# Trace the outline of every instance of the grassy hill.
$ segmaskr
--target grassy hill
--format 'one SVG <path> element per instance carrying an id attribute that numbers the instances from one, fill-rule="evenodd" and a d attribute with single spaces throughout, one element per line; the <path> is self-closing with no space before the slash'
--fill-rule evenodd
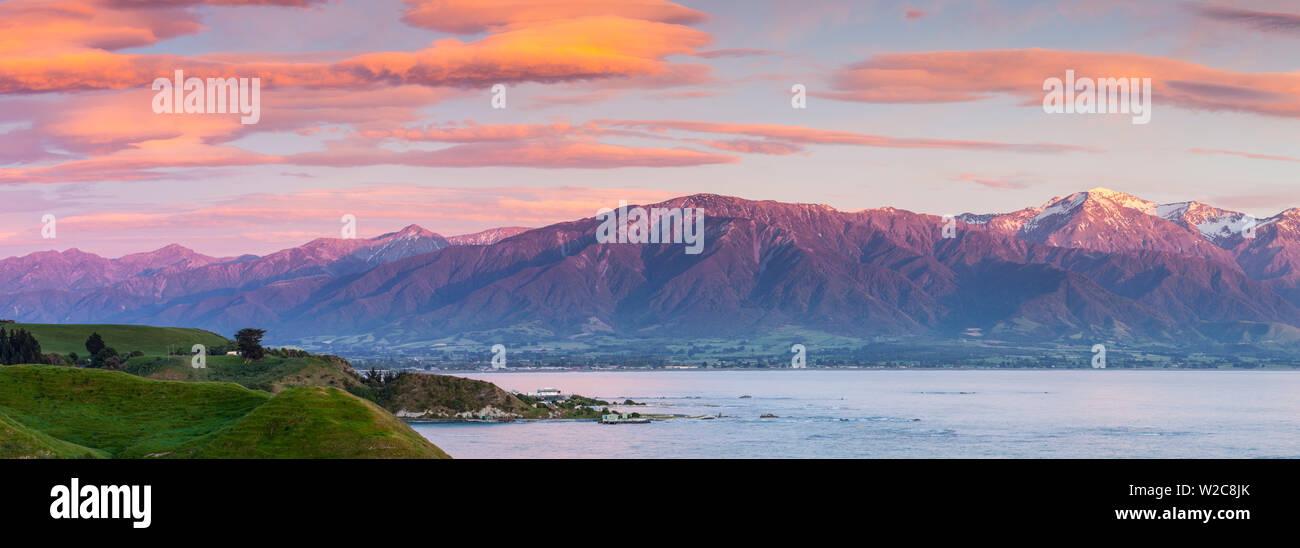
<path id="1" fill-rule="evenodd" d="M 43 352 L 67 355 L 74 352 L 83 357 L 88 355 L 84 342 L 93 333 L 99 333 L 107 345 L 124 354 L 138 350 L 149 356 L 166 356 L 169 349 L 179 348 L 188 353 L 194 344 L 202 344 L 210 348 L 229 345 L 229 341 L 221 335 L 205 330 L 189 328 L 99 324 L 41 324 L 7 323 L 0 326 L 8 330 L 24 329 L 32 333 L 40 343 Z"/>
<path id="2" fill-rule="evenodd" d="M 447 458 L 446 454 L 394 417 L 370 403 L 338 389 L 323 387 L 292 388 L 275 395 L 230 383 L 157 381 L 118 372 L 51 366 L 24 365 L 0 367 L 0 457 L 103 457 L 126 458 L 154 457 L 395 458 Z"/>
<path id="3" fill-rule="evenodd" d="M 374 404 L 335 388 L 317 387 L 298 387 L 281 392 L 253 411 L 210 435 L 181 446 L 172 456 L 189 456 L 203 458 L 314 458 L 326 455 L 332 458 L 451 458 L 403 422 Z"/>
<path id="4" fill-rule="evenodd" d="M 0 412 L 0 458 L 105 458 L 110 456 L 105 452 L 92 449 L 56 439 L 42 432 L 26 427 Z"/>
<path id="5" fill-rule="evenodd" d="M 361 385 L 361 377 L 354 371 L 346 360 L 334 356 L 312 355 L 305 357 L 286 358 L 273 356 L 245 364 L 242 358 L 235 356 L 208 356 L 205 368 L 193 368 L 190 356 L 147 356 L 131 358 L 122 365 L 122 371 L 135 375 L 160 380 L 212 382 L 232 382 L 248 388 L 276 393 L 294 386 L 323 386 L 349 390 Z"/>

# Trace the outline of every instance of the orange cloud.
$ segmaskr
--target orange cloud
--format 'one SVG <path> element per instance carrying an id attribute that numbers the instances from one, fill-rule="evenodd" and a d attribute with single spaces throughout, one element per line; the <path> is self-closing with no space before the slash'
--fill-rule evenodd
<path id="1" fill-rule="evenodd" d="M 501 27 L 588 16 L 612 16 L 683 25 L 701 22 L 707 19 L 707 15 L 671 2 L 660 0 L 405 0 L 409 7 L 402 20 L 414 26 L 453 33 L 474 34 Z"/>
<path id="2" fill-rule="evenodd" d="M 159 10 L 123 10 L 105 9 L 102 3 L 90 0 L 9 0 L 0 3 L 0 52 L 6 56 L 35 53 L 48 54 L 93 50 L 108 51 L 149 45 L 168 38 L 198 33 L 203 28 L 196 16 L 188 11 L 168 8 Z"/>
<path id="3" fill-rule="evenodd" d="M 534 165 L 541 167 L 677 166 L 735 162 L 736 157 L 684 148 L 650 148 L 565 140 L 596 135 L 598 128 L 495 127 L 472 129 L 431 128 L 423 137 L 410 130 L 391 130 L 416 122 L 420 108 L 473 88 L 499 83 L 605 81 L 603 93 L 613 96 L 623 89 L 659 89 L 711 82 L 713 69 L 704 65 L 668 63 L 666 56 L 692 53 L 711 42 L 709 34 L 680 25 L 705 19 L 702 13 L 660 0 L 579 0 L 524 2 L 498 1 L 412 3 L 412 18 L 434 14 L 461 28 L 478 25 L 492 32 L 472 41 L 442 39 L 419 51 L 371 53 L 351 56 L 218 54 L 192 56 L 115 53 L 120 48 L 143 46 L 203 29 L 192 6 L 206 4 L 304 7 L 323 3 L 310 0 L 15 0 L 0 3 L 0 95 L 76 92 L 73 99 L 57 96 L 11 99 L 0 105 L 0 114 L 28 127 L 7 131 L 0 139 L 13 145 L 0 154 L 7 163 L 22 166 L 0 170 L 0 182 L 42 182 L 156 178 L 162 168 L 209 167 L 304 162 L 314 165 L 391 163 L 424 166 Z M 242 126 L 235 117 L 216 115 L 184 116 L 153 115 L 148 110 L 151 81 L 181 68 L 187 77 L 261 77 L 264 115 L 258 126 Z M 351 160 L 323 159 L 308 154 L 289 157 L 259 154 L 224 144 L 254 132 L 291 131 L 306 135 L 343 125 L 363 136 L 467 143 L 498 142 L 495 146 L 460 147 L 455 150 L 394 152 L 357 143 L 334 143 L 330 149 Z M 549 143 L 522 142 L 547 137 Z"/>
<path id="4" fill-rule="evenodd" d="M 682 26 L 613 17 L 587 17 L 551 22 L 491 35 L 475 42 L 465 43 L 455 39 L 440 40 L 427 49 L 415 53 L 391 52 L 367 54 L 340 62 L 332 69 L 336 78 L 355 81 L 474 87 L 504 82 L 554 82 L 624 76 L 654 75 L 667 72 L 666 63 L 658 60 L 668 55 L 689 53 L 710 41 L 708 34 Z M 308 69 L 300 76 L 292 65 L 281 69 L 290 74 L 287 84 L 313 85 L 320 75 Z"/>
<path id="5" fill-rule="evenodd" d="M 111 53 L 121 47 L 153 44 L 160 39 L 199 30 L 197 21 L 185 11 L 164 7 L 160 11 L 130 10 L 134 24 L 115 27 L 96 18 L 116 19 L 125 15 L 85 1 L 47 12 L 29 27 L 26 11 L 10 8 L 0 12 L 0 27 L 25 28 L 17 39 L 0 38 L 0 79 L 0 94 L 31 93 L 146 87 L 157 77 L 168 77 L 176 68 L 198 78 L 236 75 L 262 78 L 264 87 L 287 86 L 314 88 L 362 88 L 411 84 L 430 86 L 477 87 L 499 83 L 536 82 L 544 83 L 613 78 L 643 78 L 645 88 L 704 82 L 711 78 L 711 68 L 692 65 L 677 68 L 662 59 L 673 54 L 690 54 L 711 41 L 710 34 L 677 24 L 611 15 L 592 15 L 559 19 L 526 19 L 528 24 L 511 25 L 470 43 L 452 39 L 438 40 L 426 49 L 412 52 L 375 52 L 333 62 L 298 61 L 286 59 L 255 62 L 222 56 L 192 57 Z M 168 23 L 161 13 L 181 15 L 183 24 Z"/>
<path id="6" fill-rule="evenodd" d="M 1043 80 L 1052 77 L 1061 78 L 1068 68 L 1078 75 L 1096 78 L 1151 78 L 1156 103 L 1210 111 L 1237 111 L 1276 116 L 1300 117 L 1300 73 L 1247 73 L 1222 70 L 1168 58 L 1134 54 L 1061 51 L 1036 49 L 1017 50 L 955 51 L 880 54 L 867 61 L 846 67 L 833 74 L 832 91 L 814 95 L 844 100 L 880 103 L 916 103 L 972 101 L 1005 94 L 1025 99 L 1026 104 L 1041 105 Z"/>

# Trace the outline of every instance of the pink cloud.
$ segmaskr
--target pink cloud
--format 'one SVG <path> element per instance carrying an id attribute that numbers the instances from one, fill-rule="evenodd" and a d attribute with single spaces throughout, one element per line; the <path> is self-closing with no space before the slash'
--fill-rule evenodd
<path id="1" fill-rule="evenodd" d="M 902 138 L 834 130 L 823 130 L 799 126 L 666 120 L 649 121 L 643 120 L 595 120 L 596 125 L 605 126 L 639 128 L 662 134 L 670 130 L 705 133 L 744 135 L 801 144 L 846 145 L 891 148 L 917 148 L 963 150 L 981 150 L 1047 153 L 1086 151 L 1094 153 L 1098 150 L 1085 147 L 1046 143 L 1021 144 L 1017 143 L 921 138 Z"/>
<path id="2" fill-rule="evenodd" d="M 522 167 L 545 168 L 608 169 L 626 167 L 681 167 L 733 163 L 739 160 L 733 156 L 703 152 L 685 148 L 657 148 L 635 147 L 583 141 L 521 141 L 517 142 L 480 142 L 458 145 L 434 151 L 416 151 L 394 152 L 386 149 L 370 147 L 339 146 L 325 152 L 311 152 L 287 156 L 284 161 L 291 164 L 342 167 L 388 164 L 427 167 Z"/>
<path id="3" fill-rule="evenodd" d="M 794 144 L 778 141 L 743 139 L 733 140 L 709 140 L 701 142 L 715 149 L 751 154 L 786 155 L 801 152 L 803 148 Z"/>
<path id="4" fill-rule="evenodd" d="M 1200 154 L 1210 154 L 1231 155 L 1254 159 L 1295 162 L 1300 162 L 1300 158 L 1287 156 L 1259 154 L 1236 151 L 1217 149 L 1211 149 L 1191 148 L 1188 152 Z"/>
<path id="5" fill-rule="evenodd" d="M 1041 105 L 1044 79 L 1052 77 L 1062 78 L 1067 70 L 1074 70 L 1077 75 L 1095 78 L 1151 78 L 1156 102 L 1197 110 L 1250 112 L 1263 115 L 1293 117 L 1300 116 L 1300 73 L 1233 72 L 1162 57 L 1122 53 L 1100 53 L 1034 49 L 882 54 L 839 70 L 832 77 L 833 91 L 816 95 L 841 100 L 880 103 L 917 103 L 975 101 L 999 95 L 1009 95 L 1023 99 L 1027 105 Z"/>
<path id="6" fill-rule="evenodd" d="M 1027 187 L 1029 184 L 1010 178 L 997 178 L 983 177 L 968 173 L 963 173 L 954 178 L 955 181 L 970 182 L 992 188 L 1007 189 L 1018 189 Z"/>

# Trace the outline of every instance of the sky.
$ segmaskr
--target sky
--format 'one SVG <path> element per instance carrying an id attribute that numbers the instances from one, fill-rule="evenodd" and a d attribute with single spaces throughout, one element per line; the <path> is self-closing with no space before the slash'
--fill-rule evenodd
<path id="1" fill-rule="evenodd" d="M 889 206 L 929 214 L 1008 212 L 1100 185 L 1162 203 L 1195 200 L 1264 217 L 1300 204 L 1300 4 L 1283 0 L 1216 2 L 1096 0 L 839 1 L 483 0 L 0 0 L 0 257 L 74 248 L 112 257 L 178 244 L 215 257 L 267 253 L 321 237 L 339 237 L 342 215 L 355 216 L 357 236 L 370 237 L 415 224 L 448 236 L 503 226 L 537 226 L 593 215 L 601 207 L 700 193 L 829 205 L 846 211 Z M 1151 122 L 1137 125 L 1125 114 L 1058 114 L 1043 111 L 1045 79 L 1064 78 L 1067 70 L 1090 78 L 1151 78 Z M 177 69 L 192 78 L 259 78 L 260 120 L 245 125 L 236 113 L 155 113 L 155 78 L 171 79 Z M 795 85 L 803 87 L 806 108 L 795 108 Z"/>

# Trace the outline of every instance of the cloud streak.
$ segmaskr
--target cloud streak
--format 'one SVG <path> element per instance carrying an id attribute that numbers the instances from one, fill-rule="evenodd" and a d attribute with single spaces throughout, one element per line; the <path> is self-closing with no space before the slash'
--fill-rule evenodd
<path id="1" fill-rule="evenodd" d="M 1256 11 L 1221 5 L 1201 5 L 1196 7 L 1197 14 L 1205 18 L 1240 25 L 1255 30 L 1285 34 L 1300 35 L 1300 14 Z"/>
<path id="2" fill-rule="evenodd" d="M 996 96 L 1011 96 L 1024 100 L 1026 105 L 1041 106 L 1044 78 L 1063 76 L 1068 69 L 1081 76 L 1125 78 L 1151 78 L 1156 102 L 1194 110 L 1247 112 L 1267 116 L 1300 117 L 1300 73 L 1234 72 L 1163 57 L 1123 53 L 1099 53 L 1038 49 L 1016 50 L 950 51 L 882 54 L 838 70 L 831 75 L 832 91 L 814 95 L 840 100 L 874 103 L 941 103 L 985 100 Z"/>

